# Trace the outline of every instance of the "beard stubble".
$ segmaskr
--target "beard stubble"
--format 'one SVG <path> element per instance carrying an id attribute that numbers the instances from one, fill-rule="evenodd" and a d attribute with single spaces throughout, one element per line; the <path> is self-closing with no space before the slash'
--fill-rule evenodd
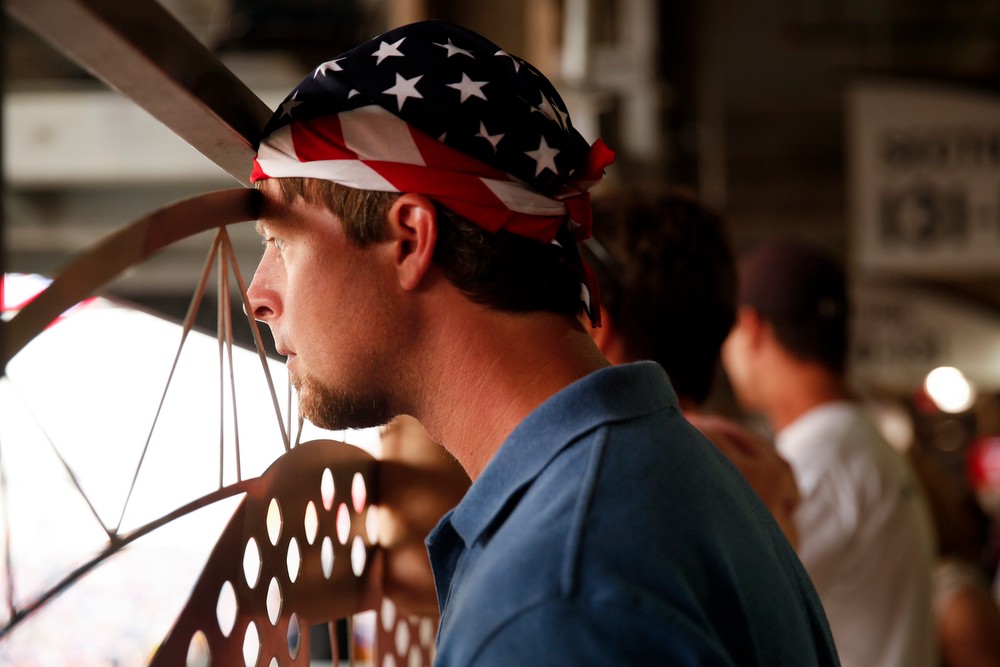
<path id="1" fill-rule="evenodd" d="M 298 395 L 300 415 L 320 428 L 331 430 L 356 429 L 380 426 L 389 422 L 397 415 L 390 407 L 388 399 L 382 392 L 368 391 L 357 391 L 349 393 L 324 386 L 311 378 L 290 373 L 290 380 Z"/>

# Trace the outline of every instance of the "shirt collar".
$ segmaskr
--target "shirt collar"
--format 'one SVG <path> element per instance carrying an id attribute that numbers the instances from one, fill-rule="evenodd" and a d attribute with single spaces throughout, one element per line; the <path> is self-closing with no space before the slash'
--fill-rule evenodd
<path id="1" fill-rule="evenodd" d="M 511 498 L 536 478 L 551 460 L 572 441 L 606 423 L 630 419 L 659 410 L 676 407 L 677 400 L 662 368 L 654 362 L 638 362 L 599 370 L 575 382 L 549 398 L 525 418 L 506 439 L 460 503 L 447 518 L 466 545 L 471 545 L 487 530 Z"/>

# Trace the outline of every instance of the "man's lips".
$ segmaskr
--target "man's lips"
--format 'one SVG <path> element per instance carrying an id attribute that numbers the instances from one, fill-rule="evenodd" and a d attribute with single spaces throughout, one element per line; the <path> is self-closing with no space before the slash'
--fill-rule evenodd
<path id="1" fill-rule="evenodd" d="M 276 345 L 275 349 L 278 354 L 285 357 L 286 360 L 286 364 L 291 362 L 296 357 L 296 353 L 293 352 L 286 347 Z"/>

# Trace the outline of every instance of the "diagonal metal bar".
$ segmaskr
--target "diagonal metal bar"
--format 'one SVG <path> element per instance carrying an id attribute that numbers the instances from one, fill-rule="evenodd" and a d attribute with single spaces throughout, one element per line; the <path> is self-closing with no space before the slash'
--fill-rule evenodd
<path id="1" fill-rule="evenodd" d="M 19 389 L 16 381 L 8 375 L 7 380 L 11 389 L 20 401 L 22 408 L 32 420 L 66 473 L 71 483 L 85 503 L 95 519 L 110 539 L 114 536 L 105 524 L 90 497 L 83 488 L 76 474 L 63 455 L 52 437 Z M 4 523 L 7 528 L 6 533 L 8 540 L 10 536 L 10 525 L 5 516 Z M 0 469 L 0 482 L 3 482 L 2 469 Z M 6 503 L 4 508 L 6 512 Z"/>
<path id="2" fill-rule="evenodd" d="M 15 609 L 6 625 L 0 627 L 0 641 L 24 621 L 96 567 L 138 539 L 177 519 L 221 500 L 252 490 L 260 485 L 258 477 L 224 487 L 203 496 L 129 532 L 109 541 L 101 551 L 66 575 L 57 583 L 20 609 Z"/>
<path id="3" fill-rule="evenodd" d="M 125 500 L 120 517 L 114 531 L 115 535 L 119 533 L 147 453 L 181 355 L 188 336 L 194 325 L 195 318 L 202 302 L 213 263 L 219 251 L 218 233 L 210 249 L 196 289 L 189 305 L 188 311 L 182 324 L 181 338 L 159 402 Z M 220 488 L 222 485 L 222 476 L 220 467 Z"/>
<path id="4" fill-rule="evenodd" d="M 253 314 L 253 309 L 250 303 L 246 284 L 239 269 L 237 258 L 231 243 L 228 250 L 244 308 L 254 339 L 264 374 L 269 390 L 286 452 L 291 451 L 290 434 L 286 429 L 281 414 L 277 396 L 267 359 L 258 324 Z"/>
<path id="5" fill-rule="evenodd" d="M 252 165 L 253 149 L 271 112 L 261 100 L 165 9 L 153 0 L 5 0 L 7 12 L 102 81 L 132 100 L 240 182 L 247 184 Z"/>
<path id="6" fill-rule="evenodd" d="M 225 294 L 225 279 L 228 271 L 223 233 L 221 228 L 215 242 L 215 246 L 218 250 L 217 283 L 218 304 L 217 309 L 218 378 L 219 402 L 218 406 L 219 426 L 219 487 L 224 487 L 225 413 L 225 384 L 224 380 L 225 370 L 224 354 L 225 338 L 224 306 Z"/>
<path id="7" fill-rule="evenodd" d="M 219 306 L 225 326 L 225 338 L 228 361 L 229 379 L 229 389 L 232 403 L 233 427 L 237 481 L 242 481 L 241 454 L 239 432 L 239 422 L 237 408 L 237 389 L 233 359 L 233 331 L 231 289 L 228 269 L 223 275 L 223 279 L 219 297 Z M 227 229 L 223 228 L 220 231 L 223 247 L 231 254 L 235 254 Z M 238 266 L 233 266 L 233 271 L 238 271 Z M 228 254 L 223 251 L 222 256 Z"/>

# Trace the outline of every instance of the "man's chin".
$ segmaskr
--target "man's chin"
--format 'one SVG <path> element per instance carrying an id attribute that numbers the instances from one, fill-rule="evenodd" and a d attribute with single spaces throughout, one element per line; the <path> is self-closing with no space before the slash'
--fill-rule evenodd
<path id="1" fill-rule="evenodd" d="M 298 393 L 300 415 L 318 427 L 329 430 L 359 429 L 380 426 L 387 423 L 395 416 L 389 409 L 384 397 L 375 395 L 350 394 L 322 386 L 308 378 L 294 377 L 292 382 Z"/>
<path id="2" fill-rule="evenodd" d="M 335 413 L 325 410 L 313 410 L 306 407 L 300 407 L 300 416 L 322 429 L 333 431 L 338 431 L 348 429 L 361 429 L 381 426 L 390 422 L 392 418 L 370 418 L 366 416 L 342 411 Z"/>

